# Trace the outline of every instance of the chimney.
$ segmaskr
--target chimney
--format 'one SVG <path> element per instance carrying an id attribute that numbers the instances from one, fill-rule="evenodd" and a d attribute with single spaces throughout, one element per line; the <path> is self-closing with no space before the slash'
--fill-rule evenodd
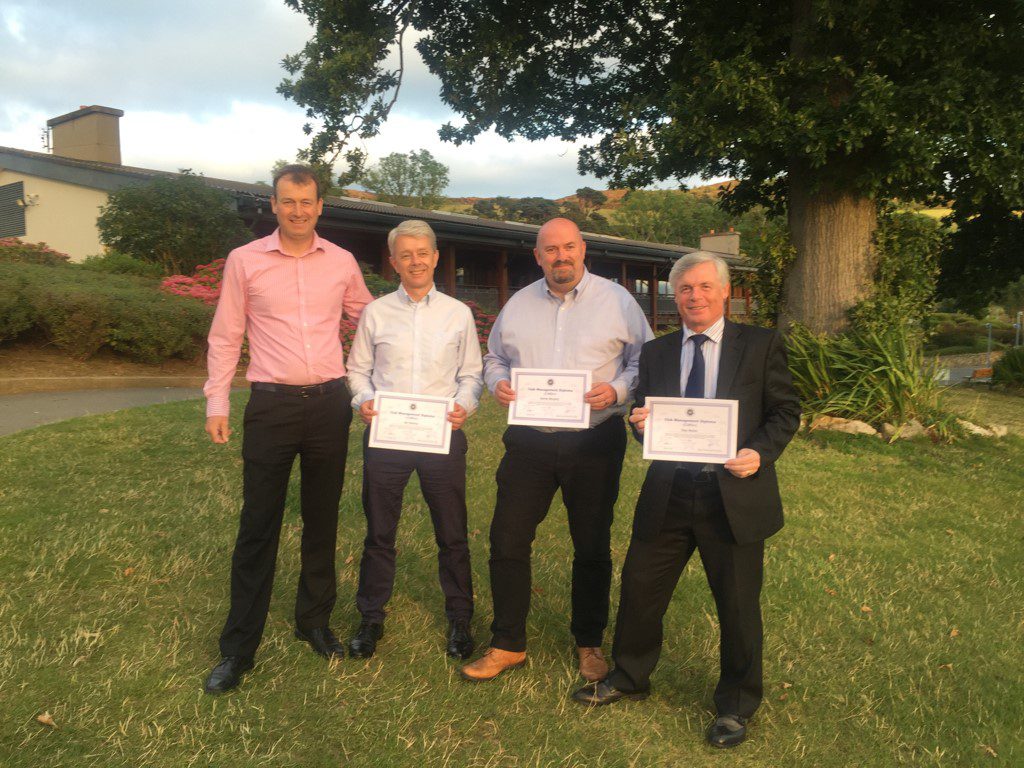
<path id="1" fill-rule="evenodd" d="M 121 163 L 119 132 L 119 118 L 125 113 L 121 110 L 97 105 L 81 106 L 78 110 L 47 120 L 47 126 L 52 130 L 52 151 L 54 155 L 76 159 L 117 164 Z"/>
<path id="2" fill-rule="evenodd" d="M 740 233 L 734 231 L 734 228 L 730 227 L 728 233 L 717 233 L 713 229 L 707 234 L 700 236 L 700 250 L 715 252 L 721 254 L 739 256 L 740 252 Z"/>

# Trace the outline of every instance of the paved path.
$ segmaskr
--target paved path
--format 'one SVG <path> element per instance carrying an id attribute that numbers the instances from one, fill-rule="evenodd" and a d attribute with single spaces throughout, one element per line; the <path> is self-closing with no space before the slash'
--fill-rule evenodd
<path id="1" fill-rule="evenodd" d="M 169 387 L 155 388 L 140 388 L 29 393 L 0 396 L 0 436 L 45 424 L 81 416 L 105 413 L 138 406 L 200 398 L 204 395 L 201 389 Z"/>

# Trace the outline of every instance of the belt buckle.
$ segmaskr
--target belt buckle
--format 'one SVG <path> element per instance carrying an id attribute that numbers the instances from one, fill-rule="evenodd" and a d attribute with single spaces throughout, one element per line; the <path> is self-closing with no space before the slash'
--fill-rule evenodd
<path id="1" fill-rule="evenodd" d="M 300 390 L 300 397 L 306 398 L 310 397 L 310 389 L 313 387 L 307 386 L 303 386 Z"/>

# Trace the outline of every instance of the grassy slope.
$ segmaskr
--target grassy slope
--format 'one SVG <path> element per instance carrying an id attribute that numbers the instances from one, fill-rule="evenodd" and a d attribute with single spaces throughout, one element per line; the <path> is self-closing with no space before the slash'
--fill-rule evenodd
<path id="1" fill-rule="evenodd" d="M 674 598 L 652 699 L 588 712 L 566 698 L 578 683 L 567 631 L 569 552 L 564 513 L 557 507 L 538 533 L 529 666 L 491 684 L 466 685 L 442 652 L 443 623 L 430 528 L 422 502 L 411 493 L 400 533 L 400 568 L 385 638 L 375 659 L 324 666 L 290 631 L 300 529 L 295 497 L 290 498 L 270 619 L 256 669 L 238 692 L 216 699 L 201 694 L 202 677 L 216 658 L 216 639 L 227 601 L 227 573 L 239 497 L 238 435 L 227 448 L 209 445 L 201 435 L 201 407 L 195 401 L 82 419 L 0 439 L 0 765 L 497 766 L 1023 764 L 1023 638 L 1024 438 L 886 447 L 871 439 L 836 435 L 797 439 L 781 462 L 789 524 L 769 545 L 764 599 L 766 696 L 748 744 L 724 757 L 701 743 L 717 667 L 717 621 L 698 562 L 688 567 Z M 502 417 L 490 399 L 471 423 L 471 540 L 479 608 L 475 634 L 484 640 L 490 611 L 485 548 Z M 346 633 L 356 619 L 352 604 L 361 540 L 358 450 L 348 465 L 339 542 L 340 595 L 334 625 Z M 616 567 L 621 565 L 643 463 L 634 444 L 628 456 L 613 543 Z M 54 715 L 57 731 L 34 720 L 44 710 Z M 999 404 L 1022 418 L 1024 399 Z"/>

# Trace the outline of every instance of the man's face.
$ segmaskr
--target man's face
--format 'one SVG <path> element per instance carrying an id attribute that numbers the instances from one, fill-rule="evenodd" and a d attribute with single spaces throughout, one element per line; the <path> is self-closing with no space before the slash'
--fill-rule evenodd
<path id="1" fill-rule="evenodd" d="M 274 194 L 271 199 L 272 209 L 276 215 L 281 232 L 286 238 L 294 240 L 305 240 L 312 237 L 319 217 L 322 212 L 323 200 L 317 198 L 316 185 L 313 181 L 298 183 L 286 176 L 278 180 Z"/>
<path id="2" fill-rule="evenodd" d="M 582 277 L 584 272 L 585 244 L 576 225 L 564 219 L 555 219 L 546 223 L 538 233 L 537 246 L 534 250 L 536 261 L 543 271 L 548 284 L 553 290 L 565 293 L 572 289 Z"/>
<path id="3" fill-rule="evenodd" d="M 729 284 L 722 285 L 715 264 L 711 262 L 703 262 L 685 271 L 676 284 L 675 300 L 682 321 L 691 331 L 702 332 L 719 320 L 724 314 L 725 301 L 729 295 Z"/>
<path id="4" fill-rule="evenodd" d="M 407 293 L 427 289 L 432 285 L 434 272 L 438 261 L 438 251 L 432 247 L 430 238 L 422 236 L 401 235 L 395 239 L 394 248 L 390 261 Z"/>

